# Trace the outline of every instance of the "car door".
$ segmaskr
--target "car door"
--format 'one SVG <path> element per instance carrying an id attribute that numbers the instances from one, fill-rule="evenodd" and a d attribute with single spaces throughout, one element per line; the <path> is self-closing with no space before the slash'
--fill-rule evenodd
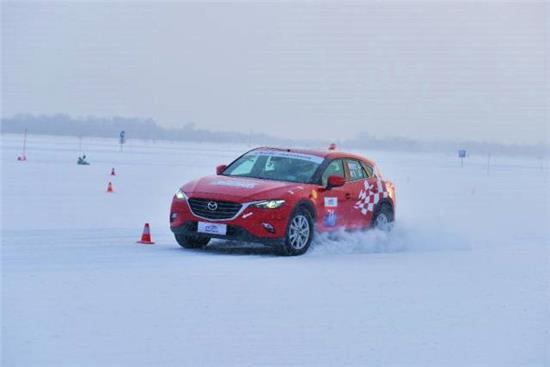
<path id="1" fill-rule="evenodd" d="M 348 227 L 350 224 L 350 213 L 353 207 L 354 199 L 347 181 L 343 187 L 336 187 L 329 190 L 320 191 L 320 204 L 322 207 L 321 214 L 319 217 L 319 226 L 326 231 L 333 230 L 340 227 Z M 336 159 L 329 163 L 322 175 L 322 183 L 323 187 L 327 186 L 329 176 L 338 176 L 346 178 L 346 171 L 343 159 Z"/>
<path id="2" fill-rule="evenodd" d="M 365 222 L 370 225 L 372 221 L 375 207 L 384 196 L 384 185 L 379 175 L 377 175 L 378 169 L 363 161 L 360 162 L 365 172 L 367 180 L 364 184 L 364 187 L 360 194 L 360 198 L 356 204 L 356 208 L 358 208 L 364 218 Z"/>
<path id="3" fill-rule="evenodd" d="M 348 190 L 352 196 L 352 203 L 349 214 L 348 225 L 351 228 L 362 228 L 368 226 L 371 219 L 361 206 L 362 199 L 366 196 L 369 189 L 368 174 L 360 161 L 353 159 L 345 159 L 345 168 L 347 171 L 347 181 Z"/>

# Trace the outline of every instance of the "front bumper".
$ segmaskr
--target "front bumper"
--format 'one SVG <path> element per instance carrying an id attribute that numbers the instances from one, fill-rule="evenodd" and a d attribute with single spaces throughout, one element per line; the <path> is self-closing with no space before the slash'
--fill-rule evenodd
<path id="1" fill-rule="evenodd" d="M 256 242 L 268 245 L 276 245 L 284 243 L 290 210 L 290 206 L 284 206 L 277 209 L 261 209 L 249 207 L 245 207 L 236 217 L 229 220 L 210 220 L 196 216 L 191 210 L 186 200 L 179 200 L 175 199 L 172 203 L 170 214 L 170 228 L 174 234 L 186 235 L 233 240 L 248 242 Z M 223 224 L 227 225 L 227 235 L 206 234 L 197 232 L 198 222 Z M 272 227 L 272 231 L 267 230 L 263 224 L 268 224 Z"/>
<path id="2" fill-rule="evenodd" d="M 173 234 L 210 238 L 215 238 L 229 240 L 248 242 L 256 242 L 271 246 L 277 246 L 284 243 L 284 237 L 280 238 L 268 237 L 259 237 L 254 235 L 244 228 L 227 224 L 227 235 L 221 235 L 200 233 L 197 231 L 198 225 L 198 221 L 188 220 L 184 224 L 177 227 L 171 227 Z"/>

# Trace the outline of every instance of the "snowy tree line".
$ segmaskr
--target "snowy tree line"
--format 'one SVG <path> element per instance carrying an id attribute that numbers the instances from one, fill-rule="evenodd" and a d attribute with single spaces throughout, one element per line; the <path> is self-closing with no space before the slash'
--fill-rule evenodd
<path id="1" fill-rule="evenodd" d="M 126 117 L 96 117 L 92 116 L 76 118 L 65 114 L 45 115 L 19 114 L 10 117 L 1 118 L 1 133 L 22 133 L 27 129 L 30 134 L 76 136 L 104 137 L 117 138 L 120 131 L 125 130 L 129 139 L 171 140 L 178 141 L 241 143 L 255 145 L 318 147 L 327 146 L 334 141 L 328 141 L 316 139 L 290 139 L 280 138 L 258 133 L 246 133 L 231 131 L 212 131 L 198 128 L 192 123 L 185 123 L 181 128 L 168 128 L 160 126 L 151 118 Z M 459 149 L 464 149 L 473 154 L 514 155 L 525 155 L 548 158 L 550 154 L 550 146 L 547 142 L 534 145 L 509 145 L 485 142 L 463 141 L 443 141 L 427 142 L 404 138 L 379 138 L 365 132 L 352 139 L 335 141 L 339 146 L 350 148 L 415 152 L 445 152 L 454 153 Z"/>

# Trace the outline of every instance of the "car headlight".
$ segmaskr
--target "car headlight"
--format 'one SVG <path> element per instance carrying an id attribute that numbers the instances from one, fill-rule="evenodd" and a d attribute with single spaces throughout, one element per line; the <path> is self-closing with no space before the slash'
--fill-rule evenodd
<path id="1" fill-rule="evenodd" d="M 180 189 L 176 192 L 175 197 L 179 200 L 187 200 L 187 195 Z"/>
<path id="2" fill-rule="evenodd" d="M 252 206 L 254 207 L 264 209 L 274 209 L 279 208 L 285 204 L 285 200 L 266 200 L 264 201 L 257 202 Z"/>

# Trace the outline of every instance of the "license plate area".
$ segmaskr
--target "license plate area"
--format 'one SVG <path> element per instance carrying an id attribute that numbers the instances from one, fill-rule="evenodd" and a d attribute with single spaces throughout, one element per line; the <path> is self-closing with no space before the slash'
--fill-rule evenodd
<path id="1" fill-rule="evenodd" d="M 198 222 L 197 232 L 200 233 L 208 234 L 221 235 L 225 236 L 227 233 L 227 225 L 225 224 L 212 223 L 204 222 Z"/>

